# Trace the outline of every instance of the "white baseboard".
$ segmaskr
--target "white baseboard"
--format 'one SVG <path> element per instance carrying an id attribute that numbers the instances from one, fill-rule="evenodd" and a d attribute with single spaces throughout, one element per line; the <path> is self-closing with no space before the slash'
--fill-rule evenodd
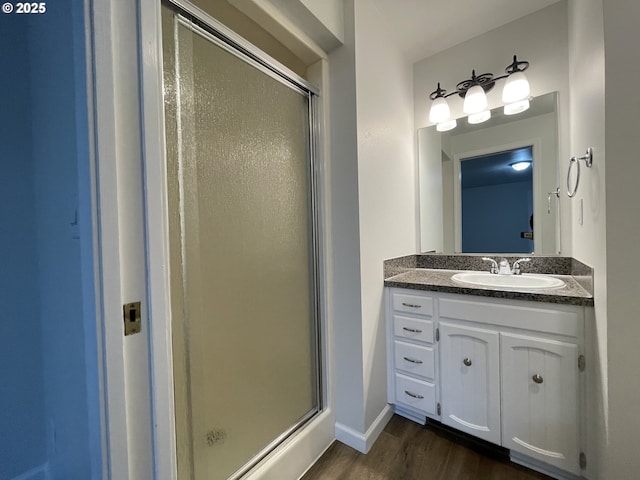
<path id="1" fill-rule="evenodd" d="M 353 429 L 343 424 L 336 422 L 335 429 L 335 436 L 337 440 L 363 453 L 367 454 L 393 415 L 394 411 L 390 405 L 386 405 L 371 426 L 364 434 Z"/>
<path id="2" fill-rule="evenodd" d="M 50 476 L 49 475 L 49 468 L 48 462 L 15 477 L 10 480 L 49 480 Z"/>
<path id="3" fill-rule="evenodd" d="M 305 427 L 285 442 L 255 468 L 242 478 L 246 480 L 269 480 L 298 479 L 308 470 L 335 440 L 334 431 L 335 418 L 332 410 L 326 410 L 320 414 Z"/>

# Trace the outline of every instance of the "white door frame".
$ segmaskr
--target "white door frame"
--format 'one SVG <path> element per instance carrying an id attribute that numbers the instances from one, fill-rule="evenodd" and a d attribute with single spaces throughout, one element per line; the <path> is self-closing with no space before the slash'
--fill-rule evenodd
<path id="1" fill-rule="evenodd" d="M 102 394 L 105 441 L 103 459 L 104 478 L 116 480 L 154 479 L 154 471 L 151 412 L 151 387 L 149 379 L 150 360 L 149 355 L 147 292 L 143 215 L 141 131 L 138 73 L 138 32 L 137 17 L 138 5 L 135 0 L 88 0 L 91 46 L 89 53 L 92 67 L 91 118 L 94 135 L 93 151 L 95 172 L 97 240 L 95 247 L 98 261 L 97 288 L 98 313 L 102 343 Z M 142 334 L 124 338 L 122 304 L 138 300 L 142 302 Z"/>
<path id="2" fill-rule="evenodd" d="M 177 480 L 177 459 L 174 396 L 172 335 L 171 322 L 169 233 L 166 148 L 164 114 L 161 15 L 161 4 L 159 0 L 141 0 L 139 16 L 142 57 L 141 66 L 144 174 L 147 241 L 147 265 L 149 288 L 149 314 L 153 321 L 149 331 L 151 347 L 153 407 L 155 480 Z"/>
<path id="3" fill-rule="evenodd" d="M 116 121 L 115 90 L 112 36 L 114 27 L 110 21 L 97 22 L 97 18 L 110 19 L 112 11 L 111 2 L 93 2 L 91 14 L 93 27 L 92 35 L 93 39 L 94 93 L 95 162 L 97 171 L 98 221 L 99 236 L 98 240 L 99 262 L 99 299 L 103 337 L 104 377 L 105 426 L 107 430 L 105 468 L 110 479 L 118 478 L 129 479 L 128 467 L 127 428 L 125 401 L 124 355 L 122 334 L 115 323 L 107 320 L 120 317 L 117 306 L 121 304 L 120 279 L 120 255 L 117 186 L 117 172 L 113 161 L 115 157 Z"/>

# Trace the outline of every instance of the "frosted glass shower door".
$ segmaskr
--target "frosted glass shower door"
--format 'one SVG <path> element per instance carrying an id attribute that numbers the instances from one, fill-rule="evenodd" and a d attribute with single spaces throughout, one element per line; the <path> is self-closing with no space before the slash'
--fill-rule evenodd
<path id="1" fill-rule="evenodd" d="M 214 480 L 236 477 L 319 410 L 318 334 L 317 330 L 310 116 L 311 94 L 275 76 L 165 6 L 163 13 L 165 104 L 167 137 L 175 397 L 179 479 Z"/>

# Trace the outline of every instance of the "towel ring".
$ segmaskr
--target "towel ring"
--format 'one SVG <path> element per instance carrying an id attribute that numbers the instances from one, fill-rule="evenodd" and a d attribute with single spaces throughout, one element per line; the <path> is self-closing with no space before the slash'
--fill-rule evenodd
<path id="1" fill-rule="evenodd" d="M 591 168 L 593 161 L 593 150 L 590 146 L 587 150 L 585 155 L 578 157 L 571 157 L 567 174 L 567 194 L 570 198 L 574 197 L 577 192 L 579 186 L 580 178 L 580 160 L 584 161 L 586 167 Z M 570 178 L 571 178 L 571 170 L 575 162 L 577 170 L 575 184 L 572 189 Z"/>

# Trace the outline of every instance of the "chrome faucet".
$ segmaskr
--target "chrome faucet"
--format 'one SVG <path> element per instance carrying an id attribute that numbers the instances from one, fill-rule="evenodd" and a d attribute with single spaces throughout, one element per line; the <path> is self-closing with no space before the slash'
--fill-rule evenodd
<path id="1" fill-rule="evenodd" d="M 506 258 L 502 258 L 499 263 L 499 269 L 498 273 L 502 275 L 511 275 L 512 273 L 508 260 Z"/>
<path id="2" fill-rule="evenodd" d="M 514 262 L 512 272 L 515 275 L 521 275 L 521 271 L 520 264 L 522 262 L 529 262 L 532 260 L 529 258 L 522 258 Z"/>
<path id="3" fill-rule="evenodd" d="M 499 273 L 499 269 L 498 264 L 494 259 L 487 257 L 482 257 L 482 260 L 485 261 L 492 262 L 492 264 L 490 269 L 490 273 L 494 274 L 498 274 Z"/>

